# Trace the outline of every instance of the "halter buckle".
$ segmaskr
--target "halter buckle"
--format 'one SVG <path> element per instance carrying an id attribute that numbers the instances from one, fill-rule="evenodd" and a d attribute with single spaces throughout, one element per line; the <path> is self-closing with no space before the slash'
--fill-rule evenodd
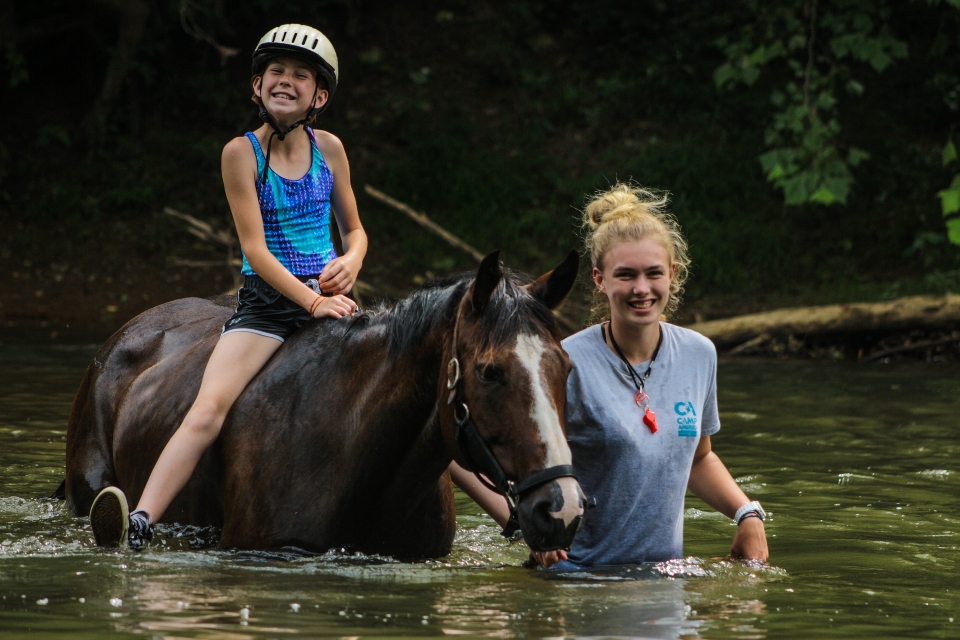
<path id="1" fill-rule="evenodd" d="M 455 357 L 449 361 L 447 368 L 448 379 L 447 380 L 447 390 L 453 390 L 460 379 L 461 374 L 458 359 Z"/>
<path id="2" fill-rule="evenodd" d="M 468 406 L 464 403 L 460 403 L 454 406 L 454 415 L 455 419 L 460 426 L 468 420 L 470 416 L 470 412 Z M 463 417 L 461 418 L 458 414 L 461 407 L 463 411 Z"/>

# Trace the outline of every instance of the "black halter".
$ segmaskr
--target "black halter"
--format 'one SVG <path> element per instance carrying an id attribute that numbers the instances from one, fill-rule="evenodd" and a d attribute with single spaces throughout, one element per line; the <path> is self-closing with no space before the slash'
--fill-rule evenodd
<path id="1" fill-rule="evenodd" d="M 534 473 L 519 482 L 514 482 L 507 477 L 496 457 L 479 433 L 473 421 L 464 395 L 460 365 L 457 356 L 457 337 L 460 315 L 458 310 L 454 326 L 452 346 L 452 356 L 447 368 L 447 388 L 449 392 L 447 403 L 453 404 L 456 427 L 455 435 L 457 444 L 464 459 L 468 464 L 467 471 L 473 471 L 481 483 L 489 489 L 505 497 L 510 511 L 509 519 L 502 532 L 503 536 L 510 538 L 520 529 L 518 517 L 517 506 L 524 494 L 546 483 L 561 477 L 577 477 L 572 465 L 557 465 Z"/>

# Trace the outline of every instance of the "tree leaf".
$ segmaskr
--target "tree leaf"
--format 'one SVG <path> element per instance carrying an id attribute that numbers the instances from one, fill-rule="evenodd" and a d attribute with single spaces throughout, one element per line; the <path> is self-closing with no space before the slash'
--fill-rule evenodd
<path id="1" fill-rule="evenodd" d="M 818 190 L 811 195 L 809 199 L 813 202 L 818 202 L 825 205 L 832 204 L 836 199 L 832 191 L 830 191 L 826 186 L 821 186 Z"/>
<path id="2" fill-rule="evenodd" d="M 942 162 L 943 166 L 947 166 L 958 158 L 957 151 L 953 142 L 949 140 L 943 150 L 942 158 Z"/>
<path id="3" fill-rule="evenodd" d="M 717 87 L 722 89 L 729 84 L 733 84 L 736 74 L 733 69 L 733 68 L 728 62 L 715 69 L 713 76 L 714 81 Z"/>
<path id="4" fill-rule="evenodd" d="M 946 216 L 960 211 L 960 190 L 952 189 L 947 189 L 939 192 L 938 195 L 941 199 L 942 211 L 943 215 Z"/>
<path id="5" fill-rule="evenodd" d="M 849 165 L 854 167 L 858 166 L 861 162 L 870 158 L 870 154 L 863 150 L 858 148 L 850 148 L 847 159 Z"/>
<path id="6" fill-rule="evenodd" d="M 814 178 L 811 172 L 803 172 L 782 181 L 782 187 L 784 191 L 785 203 L 788 205 L 798 205 L 803 204 L 809 201 L 812 190 L 816 185 L 811 183 Z"/>
<path id="7" fill-rule="evenodd" d="M 946 221 L 948 239 L 954 244 L 960 246 L 960 218 L 953 218 Z"/>

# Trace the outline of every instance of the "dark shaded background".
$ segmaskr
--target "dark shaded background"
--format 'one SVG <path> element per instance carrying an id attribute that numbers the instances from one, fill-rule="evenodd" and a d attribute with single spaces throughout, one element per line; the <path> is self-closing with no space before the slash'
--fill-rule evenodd
<path id="1" fill-rule="evenodd" d="M 249 55 L 262 33 L 283 22 L 305 22 L 323 30 L 338 48 L 341 83 L 333 104 L 318 124 L 344 140 L 371 246 L 361 278 L 375 288 L 368 298 L 398 297 L 426 278 L 471 267 L 471 260 L 362 192 L 366 183 L 414 206 L 483 252 L 501 247 L 506 265 L 533 273 L 548 269 L 578 244 L 578 209 L 592 192 L 624 178 L 673 193 L 673 208 L 692 245 L 694 267 L 681 320 L 727 315 L 781 305 L 879 299 L 960 289 L 960 248 L 947 241 L 937 193 L 951 183 L 952 171 L 942 166 L 942 152 L 957 120 L 959 10 L 947 1 L 882 2 L 881 23 L 870 28 L 907 42 L 908 55 L 881 71 L 849 59 L 844 70 L 865 88 L 860 96 L 837 94 L 838 144 L 865 149 L 871 158 L 853 169 L 854 183 L 847 204 L 789 206 L 765 177 L 757 159 L 770 145 L 764 136 L 777 112 L 770 93 L 796 75 L 785 59 L 767 64 L 756 83 L 720 90 L 713 73 L 728 60 L 722 44 L 763 23 L 763 3 L 580 0 L 485 1 L 441 0 L 412 3 L 377 0 L 224 2 L 220 0 L 55 0 L 43 3 L 15 1 L 0 6 L 0 103 L 5 117 L 0 142 L 0 320 L 6 327 L 88 325 L 110 329 L 149 306 L 180 296 L 216 294 L 233 285 L 232 269 L 175 267 L 175 260 L 218 261 L 225 251 L 186 234 L 184 223 L 162 213 L 167 205 L 225 229 L 231 226 L 219 172 L 220 151 L 227 140 L 259 125 L 249 95 Z M 856 1 L 820 2 L 818 11 L 849 11 Z M 579 292 L 569 313 L 582 318 L 586 293 Z M 816 3 L 797 1 L 787 7 L 805 17 Z"/>

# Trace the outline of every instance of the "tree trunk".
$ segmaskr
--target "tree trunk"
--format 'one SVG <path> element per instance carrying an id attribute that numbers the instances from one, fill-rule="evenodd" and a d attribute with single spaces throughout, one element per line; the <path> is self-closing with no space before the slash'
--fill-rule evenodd
<path id="1" fill-rule="evenodd" d="M 846 304 L 782 309 L 730 318 L 697 323 L 687 326 L 712 340 L 720 350 L 729 350 L 761 337 L 781 337 L 794 336 L 802 338 L 848 334 L 879 334 L 918 329 L 934 331 L 960 328 L 960 294 L 947 294 L 943 296 L 920 296 L 903 298 L 888 302 Z"/>

